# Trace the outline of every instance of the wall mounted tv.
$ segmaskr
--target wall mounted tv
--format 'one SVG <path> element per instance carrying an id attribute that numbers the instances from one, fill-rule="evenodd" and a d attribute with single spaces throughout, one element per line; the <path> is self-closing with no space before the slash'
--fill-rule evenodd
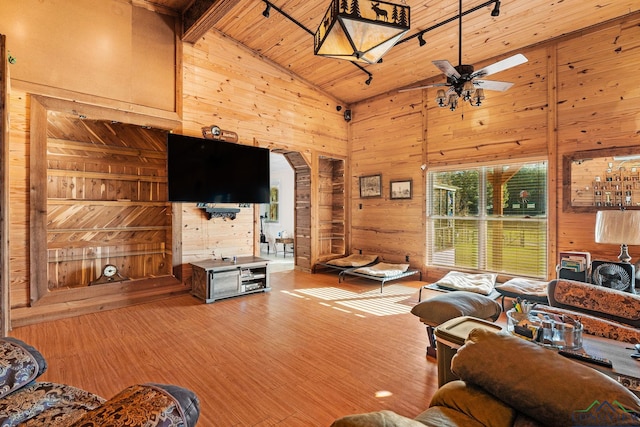
<path id="1" fill-rule="evenodd" d="M 169 202 L 233 203 L 269 203 L 270 185 L 269 149 L 168 133 L 167 142 L 168 194 Z"/>

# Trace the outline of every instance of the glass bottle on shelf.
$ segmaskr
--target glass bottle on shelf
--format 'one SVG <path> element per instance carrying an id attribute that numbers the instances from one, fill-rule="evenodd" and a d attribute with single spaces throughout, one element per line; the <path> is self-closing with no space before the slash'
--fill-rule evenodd
<path id="1" fill-rule="evenodd" d="M 613 181 L 613 175 L 612 171 L 611 166 L 606 170 L 605 179 L 605 181 L 609 182 Z M 608 164 L 610 165 L 612 164 Z"/>

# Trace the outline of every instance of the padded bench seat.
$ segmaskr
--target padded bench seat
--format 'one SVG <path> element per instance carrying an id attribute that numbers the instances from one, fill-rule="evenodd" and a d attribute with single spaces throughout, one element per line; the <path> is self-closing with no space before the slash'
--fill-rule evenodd
<path id="1" fill-rule="evenodd" d="M 497 284 L 494 289 L 499 293 L 502 299 L 501 302 L 503 311 L 506 311 L 504 305 L 504 299 L 507 297 L 515 299 L 518 298 L 532 302 L 548 305 L 549 301 L 547 294 L 548 282 L 544 281 L 539 281 L 534 279 L 518 278 L 514 278 L 502 284 Z"/>
<path id="2" fill-rule="evenodd" d="M 341 282 L 345 279 L 347 275 L 354 276 L 371 280 L 375 280 L 381 282 L 380 290 L 383 292 L 384 283 L 391 281 L 418 274 L 420 275 L 420 281 L 422 278 L 422 272 L 417 269 L 409 269 L 407 264 L 391 264 L 382 262 L 375 264 L 355 269 L 345 270 L 341 273 Z"/>

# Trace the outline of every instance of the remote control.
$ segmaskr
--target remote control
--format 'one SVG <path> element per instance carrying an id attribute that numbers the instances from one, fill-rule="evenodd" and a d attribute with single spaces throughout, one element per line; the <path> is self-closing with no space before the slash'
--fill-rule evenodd
<path id="1" fill-rule="evenodd" d="M 612 367 L 612 362 L 608 359 L 599 357 L 576 351 L 570 350 L 559 350 L 557 354 L 570 358 L 572 358 L 590 363 L 593 363 L 602 366 L 610 368 Z"/>

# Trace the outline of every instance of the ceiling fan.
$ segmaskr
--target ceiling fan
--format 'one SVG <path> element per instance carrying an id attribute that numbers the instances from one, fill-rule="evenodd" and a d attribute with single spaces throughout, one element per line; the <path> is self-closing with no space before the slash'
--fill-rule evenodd
<path id="1" fill-rule="evenodd" d="M 459 99 L 470 102 L 471 106 L 480 106 L 485 97 L 484 90 L 505 91 L 511 87 L 513 83 L 500 81 L 484 80 L 485 77 L 527 62 L 527 58 L 521 54 L 517 54 L 475 71 L 473 65 L 462 64 L 462 0 L 459 0 L 459 13 L 458 17 L 459 27 L 459 65 L 454 66 L 447 60 L 435 60 L 431 62 L 447 76 L 447 82 L 408 88 L 399 90 L 402 92 L 433 87 L 449 87 L 446 91 L 442 88 L 437 91 L 436 101 L 440 107 L 449 107 L 452 112 L 457 108 Z M 491 16 L 498 16 L 493 11 Z"/>

